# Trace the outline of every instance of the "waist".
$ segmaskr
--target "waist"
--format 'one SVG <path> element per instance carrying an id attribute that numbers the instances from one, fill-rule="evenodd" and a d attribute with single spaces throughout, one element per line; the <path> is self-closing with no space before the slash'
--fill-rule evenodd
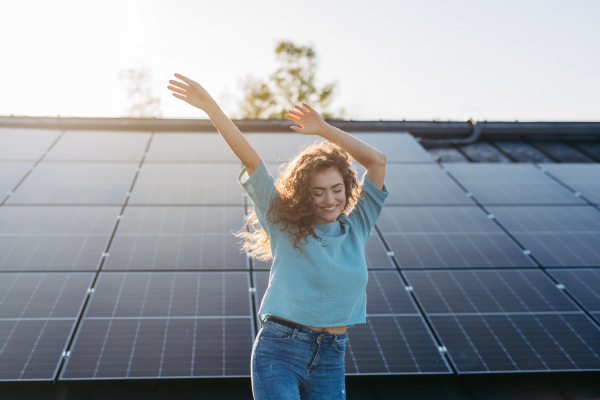
<path id="1" fill-rule="evenodd" d="M 294 330 L 297 325 L 319 332 L 326 331 L 330 333 L 337 334 L 342 334 L 346 332 L 346 326 L 328 327 L 322 328 L 324 327 L 314 327 L 301 324 L 289 320 L 281 317 L 276 316 L 272 314 L 268 316 L 267 321 L 272 321 L 288 327 Z"/>

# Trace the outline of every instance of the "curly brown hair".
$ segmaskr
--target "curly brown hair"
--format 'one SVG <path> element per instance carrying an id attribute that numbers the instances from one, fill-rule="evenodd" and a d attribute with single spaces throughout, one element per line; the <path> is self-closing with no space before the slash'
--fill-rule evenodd
<path id="1" fill-rule="evenodd" d="M 317 208 L 313 199 L 311 188 L 313 177 L 321 171 L 334 167 L 339 171 L 343 178 L 345 189 L 346 204 L 341 214 L 351 210 L 359 197 L 361 190 L 356 177 L 356 172 L 352 167 L 352 159 L 347 151 L 330 142 L 324 141 L 310 144 L 288 163 L 281 166 L 279 176 L 275 183 L 279 195 L 273 202 L 267 213 L 268 220 L 275 224 L 282 223 L 281 231 L 287 231 L 289 240 L 293 242 L 294 248 L 302 250 L 298 244 L 307 244 L 307 238 L 310 234 L 317 239 L 322 240 L 315 232 L 313 226 L 317 218 Z M 246 240 L 240 242 L 242 249 L 251 254 L 254 259 L 266 261 L 272 259 L 270 244 L 270 239 L 262 228 L 253 209 L 245 219 L 252 232 L 248 232 L 245 226 L 239 231 L 233 234 Z"/>

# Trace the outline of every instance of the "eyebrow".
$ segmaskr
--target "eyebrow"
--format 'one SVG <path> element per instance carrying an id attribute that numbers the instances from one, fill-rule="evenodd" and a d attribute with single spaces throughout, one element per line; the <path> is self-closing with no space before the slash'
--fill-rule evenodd
<path id="1" fill-rule="evenodd" d="M 315 190 L 316 189 L 320 190 L 324 190 L 327 188 L 319 187 L 314 187 L 311 189 Z M 330 188 L 334 188 L 340 185 L 344 185 L 342 183 L 338 183 L 334 185 Z"/>

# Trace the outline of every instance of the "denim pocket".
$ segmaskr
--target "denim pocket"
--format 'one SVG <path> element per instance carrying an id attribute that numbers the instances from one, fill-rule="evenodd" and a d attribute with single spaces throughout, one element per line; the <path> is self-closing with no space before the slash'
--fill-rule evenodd
<path id="1" fill-rule="evenodd" d="M 261 335 L 261 339 L 276 341 L 286 341 L 292 339 L 292 333 L 278 328 L 272 325 L 264 325 L 263 330 Z"/>
<path id="2" fill-rule="evenodd" d="M 332 345 L 335 351 L 340 354 L 344 354 L 345 353 L 346 339 L 342 339 L 340 340 L 334 340 L 332 343 Z"/>

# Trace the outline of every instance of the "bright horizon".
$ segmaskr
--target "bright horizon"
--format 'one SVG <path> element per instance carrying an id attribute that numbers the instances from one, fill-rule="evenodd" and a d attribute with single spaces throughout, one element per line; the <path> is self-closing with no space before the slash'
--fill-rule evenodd
<path id="1" fill-rule="evenodd" d="M 600 121 L 600 1 L 506 1 L 501 3 L 470 1 L 442 2 L 376 1 L 368 4 L 354 1 L 306 1 L 282 6 L 282 2 L 264 1 L 199 2 L 188 1 L 106 1 L 101 3 L 24 1 L 4 4 L 0 34 L 4 38 L 3 61 L 0 65 L 0 115 L 103 117 L 121 117 L 128 106 L 124 82 L 119 80 L 120 70 L 146 67 L 153 76 L 152 94 L 160 98 L 163 118 L 207 118 L 205 113 L 173 97 L 166 85 L 176 71 L 201 83 L 232 118 L 242 94 L 239 81 L 248 74 L 265 79 L 277 68 L 273 47 L 280 40 L 291 40 L 297 45 L 312 45 L 317 54 L 317 77 L 319 86 L 336 80 L 339 86 L 331 109 L 345 108 L 347 120 L 464 120 L 472 116 L 481 120 L 532 121 Z"/>

